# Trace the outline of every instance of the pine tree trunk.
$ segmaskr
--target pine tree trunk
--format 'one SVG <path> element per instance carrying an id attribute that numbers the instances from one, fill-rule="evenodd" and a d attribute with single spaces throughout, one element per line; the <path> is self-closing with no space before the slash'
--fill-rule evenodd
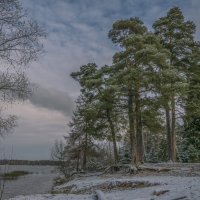
<path id="1" fill-rule="evenodd" d="M 136 123 L 136 131 L 137 147 L 136 145 L 137 151 L 137 165 L 143 163 L 143 156 L 144 152 L 143 145 L 142 126 L 141 113 L 140 101 L 139 92 L 137 91 L 135 91 L 135 107 Z"/>
<path id="2" fill-rule="evenodd" d="M 111 134 L 113 145 L 114 156 L 115 164 L 118 163 L 118 154 L 116 140 L 116 136 L 113 123 L 110 115 L 110 111 L 108 109 L 107 111 L 107 115 L 108 121 L 110 126 Z"/>
<path id="3" fill-rule="evenodd" d="M 83 154 L 84 152 L 83 157 L 83 165 L 82 166 L 83 170 L 86 170 L 87 160 L 87 155 L 88 141 L 88 135 L 86 131 L 85 136 L 85 141 L 84 150 Z"/>
<path id="4" fill-rule="evenodd" d="M 170 152 L 170 161 L 175 162 L 176 160 L 176 145 L 175 126 L 176 121 L 175 110 L 175 97 L 172 91 L 171 93 L 171 97 L 170 101 L 171 105 L 171 121 L 170 126 L 171 124 L 170 139 L 171 139 L 170 144 L 171 145 Z M 171 53 L 170 64 L 171 65 L 173 66 L 173 58 Z M 172 50 L 170 47 L 170 52 L 172 52 Z M 171 39 L 170 38 L 170 43 L 172 43 Z M 172 85 L 174 84 L 172 83 L 171 83 Z"/>
<path id="5" fill-rule="evenodd" d="M 129 128 L 130 140 L 131 152 L 133 152 L 133 146 L 134 146 L 133 144 L 135 140 L 134 133 L 135 135 L 134 124 L 134 119 L 133 104 L 133 93 L 132 89 L 129 89 L 128 96 L 128 112 L 129 124 Z"/>
<path id="6" fill-rule="evenodd" d="M 133 93 L 132 89 L 129 89 L 128 98 L 128 111 L 129 125 L 130 141 L 132 156 L 132 163 L 133 165 L 137 165 L 138 160 L 137 147 L 137 142 L 135 134 L 134 120 L 133 103 Z"/>
<path id="7" fill-rule="evenodd" d="M 171 109 L 172 107 L 171 116 L 171 161 L 174 162 L 176 161 L 176 137 L 175 128 L 176 120 L 175 105 L 175 100 L 174 96 L 172 96 L 171 103 Z"/>
<path id="8" fill-rule="evenodd" d="M 78 173 L 79 170 L 79 164 L 80 156 L 80 152 L 78 150 L 77 161 L 77 166 L 76 167 Z"/>
<path id="9" fill-rule="evenodd" d="M 166 121 L 167 137 L 167 145 L 168 159 L 169 161 L 172 160 L 171 153 L 171 147 L 172 149 L 171 144 L 171 139 L 172 141 L 171 136 L 171 124 L 170 111 L 168 103 L 169 102 L 165 100 L 167 99 L 164 99 L 165 103 L 165 109 Z"/>

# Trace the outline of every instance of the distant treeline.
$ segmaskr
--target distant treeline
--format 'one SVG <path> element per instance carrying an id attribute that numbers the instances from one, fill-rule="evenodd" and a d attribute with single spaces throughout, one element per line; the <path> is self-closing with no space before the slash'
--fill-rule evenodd
<path id="1" fill-rule="evenodd" d="M 6 165 L 4 164 L 15 165 L 59 165 L 60 162 L 59 161 L 47 160 L 32 160 L 34 161 L 26 160 L 11 160 L 3 159 L 5 160 L 0 160 L 0 165 Z"/>

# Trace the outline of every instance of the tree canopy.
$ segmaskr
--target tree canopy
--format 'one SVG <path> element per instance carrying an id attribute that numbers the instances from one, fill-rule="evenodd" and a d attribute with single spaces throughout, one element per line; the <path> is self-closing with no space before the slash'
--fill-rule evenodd
<path id="1" fill-rule="evenodd" d="M 139 18 L 131 18 L 114 22 L 112 27 L 108 34 L 111 41 L 119 46 L 119 51 L 113 55 L 113 62 L 111 66 L 106 66 L 99 67 L 94 63 L 89 63 L 80 67 L 79 72 L 74 72 L 70 75 L 81 85 L 81 93 L 77 101 L 77 108 L 71 123 L 71 131 L 69 137 L 74 139 L 79 146 L 79 151 L 78 162 L 82 162 L 85 170 L 87 167 L 87 162 L 93 158 L 97 154 L 91 154 L 90 148 L 104 150 L 104 155 L 100 156 L 102 160 L 106 160 L 109 156 L 106 152 L 104 147 L 100 148 L 102 144 L 109 146 L 108 142 L 112 141 L 112 149 L 110 149 L 112 156 L 113 162 L 118 163 L 122 162 L 122 155 L 129 154 L 133 165 L 137 166 L 146 161 L 151 161 L 155 162 L 167 160 L 174 162 L 178 159 L 181 161 L 199 162 L 199 153 L 194 154 L 195 151 L 199 152 L 198 127 L 199 111 L 199 79 L 200 75 L 199 56 L 199 42 L 195 40 L 194 36 L 195 32 L 195 26 L 193 22 L 185 20 L 182 11 L 177 6 L 169 10 L 166 15 L 157 20 L 153 24 L 153 32 L 149 30 Z M 187 159 L 184 159 L 183 152 L 187 152 Z M 177 143 L 177 137 L 180 141 Z M 82 156 L 80 152 L 84 152 Z"/>

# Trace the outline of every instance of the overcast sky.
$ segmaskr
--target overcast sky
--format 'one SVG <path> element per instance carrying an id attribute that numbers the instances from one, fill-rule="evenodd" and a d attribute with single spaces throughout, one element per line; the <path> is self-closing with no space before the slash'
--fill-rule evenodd
<path id="1" fill-rule="evenodd" d="M 108 40 L 107 34 L 115 20 L 133 17 L 140 17 L 150 30 L 153 22 L 153 21 L 165 15 L 167 11 L 174 6 L 179 6 L 182 10 L 186 19 L 194 21 L 197 27 L 196 39 L 200 39 L 200 15 L 199 17 L 200 4 L 200 0 L 103 0 L 21 0 L 24 8 L 28 10 L 30 16 L 47 29 L 48 37 L 44 42 L 44 46 L 46 51 L 45 55 L 40 58 L 38 62 L 32 63 L 27 72 L 32 82 L 37 85 L 34 95 L 27 102 L 15 104 L 8 108 L 10 113 L 15 114 L 19 117 L 18 126 L 13 132 L 0 141 L 1 152 L 6 152 L 7 156 L 12 154 L 13 159 L 49 159 L 51 147 L 56 139 L 61 140 L 67 133 L 67 126 L 74 107 L 74 101 L 79 93 L 79 88 L 77 83 L 70 78 L 70 73 L 79 69 L 81 65 L 91 62 L 96 62 L 98 65 L 111 64 L 113 54 L 115 49 L 112 43 Z"/>

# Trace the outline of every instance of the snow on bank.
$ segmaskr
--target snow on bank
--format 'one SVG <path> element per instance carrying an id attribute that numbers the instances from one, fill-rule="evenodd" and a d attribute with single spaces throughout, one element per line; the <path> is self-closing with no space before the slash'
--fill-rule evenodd
<path id="1" fill-rule="evenodd" d="M 37 195 L 21 196 L 23 195 L 14 198 L 8 199 L 11 200 L 94 200 L 94 195 L 73 195 L 59 194 L 55 195 L 51 194 L 37 194 Z"/>
<path id="2" fill-rule="evenodd" d="M 76 193 L 83 193 L 81 194 L 73 194 L 43 195 L 21 196 L 11 199 L 14 200 L 44 200 L 48 199 L 57 200 L 78 200 L 82 199 L 89 200 L 94 199 L 94 191 L 92 191 L 92 194 L 87 194 L 87 191 L 92 188 L 98 189 L 98 186 L 107 185 L 109 184 L 116 185 L 119 183 L 127 182 L 131 182 L 136 184 L 141 183 L 149 183 L 142 187 L 128 188 L 122 188 L 103 190 L 108 200 L 170 200 L 174 200 L 178 199 L 189 200 L 200 200 L 200 177 L 191 177 L 169 176 L 149 176 L 145 177 L 115 178 L 97 177 L 93 176 L 82 179 L 76 179 L 60 186 L 56 187 L 56 191 L 63 190 L 66 188 L 72 188 L 69 192 Z"/>
<path id="3" fill-rule="evenodd" d="M 113 188 L 119 188 L 120 186 L 121 185 L 125 187 L 128 187 L 137 188 L 138 184 L 141 188 L 141 185 L 144 185 L 146 187 L 163 184 L 163 183 L 155 181 L 150 181 L 147 179 L 143 180 L 140 176 L 140 178 L 101 178 L 97 176 L 92 176 L 94 177 L 88 177 L 84 179 L 75 179 L 69 182 L 62 185 L 58 186 L 54 188 L 54 191 L 58 192 L 59 191 L 61 192 L 68 191 L 71 193 L 78 193 L 82 192 L 87 193 L 88 190 L 89 194 L 91 192 L 95 192 L 95 190 L 101 188 L 99 189 L 110 190 Z"/>
<path id="4" fill-rule="evenodd" d="M 154 200 L 152 199 L 159 200 L 170 200 L 183 199 L 200 200 L 200 177 L 184 177 L 166 176 L 161 176 L 157 177 L 143 177 L 139 179 L 142 180 L 152 182 L 160 182 L 161 184 L 160 186 L 156 186 L 138 189 L 125 191 L 118 191 L 117 193 L 113 192 L 110 193 L 106 196 L 110 199 L 117 200 L 127 199 L 128 200 L 135 199 L 133 200 L 139 199 Z"/>

